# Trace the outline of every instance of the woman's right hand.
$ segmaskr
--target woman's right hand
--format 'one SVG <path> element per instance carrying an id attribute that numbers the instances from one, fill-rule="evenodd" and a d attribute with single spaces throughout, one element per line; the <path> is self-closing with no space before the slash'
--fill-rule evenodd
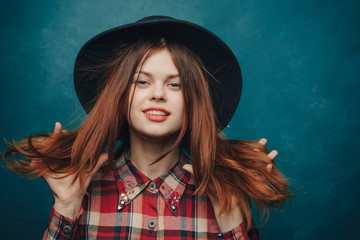
<path id="1" fill-rule="evenodd" d="M 79 179 L 72 185 L 75 175 L 70 175 L 63 178 L 60 178 L 66 174 L 48 173 L 43 177 L 47 184 L 54 197 L 54 209 L 62 215 L 70 218 L 75 219 L 79 212 L 81 208 L 82 203 L 85 193 L 82 189 L 80 185 Z M 86 175 L 84 184 L 83 189 L 87 189 L 93 177 L 100 167 L 106 162 L 109 154 L 105 153 L 100 155 L 99 159 L 95 168 Z M 54 134 L 61 134 L 61 124 L 57 121 L 54 128 Z"/>

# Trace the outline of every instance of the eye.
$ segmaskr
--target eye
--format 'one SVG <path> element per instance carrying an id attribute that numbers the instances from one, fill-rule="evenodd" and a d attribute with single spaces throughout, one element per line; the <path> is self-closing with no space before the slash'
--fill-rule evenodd
<path id="1" fill-rule="evenodd" d="M 137 85 L 141 87 L 144 87 L 150 84 L 148 81 L 139 79 L 140 80 L 136 80 L 135 83 Z"/>
<path id="2" fill-rule="evenodd" d="M 172 88 L 180 89 L 181 87 L 180 83 L 179 83 L 173 82 L 175 83 L 169 83 L 168 86 Z"/>

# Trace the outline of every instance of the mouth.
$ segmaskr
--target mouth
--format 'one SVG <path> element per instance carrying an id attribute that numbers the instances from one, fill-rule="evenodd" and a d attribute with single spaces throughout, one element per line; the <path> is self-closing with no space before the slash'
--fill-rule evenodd
<path id="1" fill-rule="evenodd" d="M 164 109 L 154 108 L 148 108 L 150 109 L 146 109 L 142 112 L 147 115 L 162 116 L 169 116 L 170 114 L 169 112 Z"/>
<path id="2" fill-rule="evenodd" d="M 171 113 L 165 110 L 166 109 L 154 108 L 149 108 L 144 110 L 143 111 L 143 112 L 148 119 L 152 121 L 158 122 L 165 121 L 168 117 L 170 114 Z"/>

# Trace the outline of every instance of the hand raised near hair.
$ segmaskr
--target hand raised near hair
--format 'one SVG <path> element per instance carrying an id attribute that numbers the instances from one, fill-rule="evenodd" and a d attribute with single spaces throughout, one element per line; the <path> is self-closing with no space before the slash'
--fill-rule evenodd
<path id="1" fill-rule="evenodd" d="M 270 161 L 274 161 L 273 160 L 278 154 L 279 153 L 275 150 L 272 150 L 267 156 Z M 263 145 L 266 145 L 267 141 L 267 139 L 263 138 L 259 140 L 259 143 Z M 266 170 L 270 172 L 271 172 L 273 166 L 270 162 L 266 167 Z"/>
<path id="2" fill-rule="evenodd" d="M 79 212 L 81 208 L 82 203 L 85 193 L 80 186 L 79 180 L 72 184 L 75 176 L 71 175 L 64 177 L 67 174 L 47 173 L 43 177 L 50 189 L 53 195 L 55 200 L 54 205 L 55 210 L 61 214 L 61 215 L 75 219 Z M 83 188 L 87 189 L 94 175 L 103 164 L 108 158 L 107 152 L 100 155 L 99 159 L 94 169 L 88 172 L 89 173 L 85 176 L 85 180 Z M 54 129 L 53 134 L 61 134 L 61 124 L 57 122 Z"/>
<path id="3" fill-rule="evenodd" d="M 213 206 L 217 221 L 219 225 L 221 231 L 224 232 L 230 231 L 240 224 L 243 220 L 243 216 L 241 210 L 237 203 L 236 205 L 234 200 L 231 208 L 231 212 L 227 213 L 221 213 L 223 214 L 219 215 L 220 206 L 219 204 L 215 199 L 215 198 L 209 195 L 210 196 L 208 196 Z M 268 157 L 270 162 L 276 157 L 278 153 L 276 150 L 272 150 L 267 156 Z M 193 169 L 191 164 L 185 164 L 183 168 L 187 171 L 193 174 Z M 265 145 L 268 141 L 264 138 L 263 138 L 259 140 L 259 144 Z M 265 167 L 267 171 L 271 172 L 273 165 L 270 163 Z"/>

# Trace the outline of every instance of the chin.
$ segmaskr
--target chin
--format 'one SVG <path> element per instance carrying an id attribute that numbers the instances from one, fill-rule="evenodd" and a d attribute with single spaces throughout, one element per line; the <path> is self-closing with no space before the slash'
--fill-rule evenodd
<path id="1" fill-rule="evenodd" d="M 157 131 L 141 132 L 141 134 L 147 138 L 157 141 L 161 141 L 175 139 L 178 137 L 179 131 L 180 130 L 176 130 L 176 131 L 165 132 Z"/>
<path id="2" fill-rule="evenodd" d="M 161 140 L 163 139 L 165 140 L 171 138 L 177 137 L 177 132 L 172 132 L 174 133 L 161 133 L 145 134 L 145 136 L 149 137 L 149 138 Z"/>

